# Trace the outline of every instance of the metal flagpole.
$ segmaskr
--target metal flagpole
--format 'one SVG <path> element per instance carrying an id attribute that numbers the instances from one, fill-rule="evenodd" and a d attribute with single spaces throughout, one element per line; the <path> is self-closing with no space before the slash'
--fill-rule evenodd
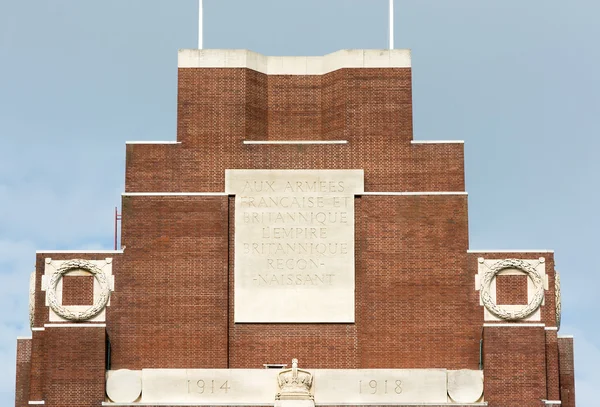
<path id="1" fill-rule="evenodd" d="M 199 0 L 199 19 L 198 40 L 198 47 L 199 49 L 203 49 L 203 0 Z"/>
<path id="2" fill-rule="evenodd" d="M 389 0 L 389 48 L 390 50 L 394 49 L 394 0 Z"/>

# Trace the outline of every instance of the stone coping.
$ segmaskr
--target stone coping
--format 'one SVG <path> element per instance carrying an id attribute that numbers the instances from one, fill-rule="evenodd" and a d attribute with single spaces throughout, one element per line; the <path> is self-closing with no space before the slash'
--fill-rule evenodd
<path id="1" fill-rule="evenodd" d="M 267 75 L 320 75 L 344 68 L 411 68 L 411 55 L 410 50 L 404 49 L 342 50 L 323 56 L 266 56 L 249 50 L 203 49 L 180 49 L 178 55 L 178 68 L 247 68 Z"/>

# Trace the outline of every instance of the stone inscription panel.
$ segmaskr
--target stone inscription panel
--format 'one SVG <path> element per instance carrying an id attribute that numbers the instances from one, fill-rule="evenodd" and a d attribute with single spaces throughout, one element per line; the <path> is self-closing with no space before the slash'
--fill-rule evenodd
<path id="1" fill-rule="evenodd" d="M 364 170 L 226 170 L 226 192 L 235 195 L 235 280 L 234 319 L 236 323 L 263 323 L 354 322 L 355 268 L 354 243 L 354 196 L 364 191 Z"/>
<path id="2" fill-rule="evenodd" d="M 277 389 L 276 372 L 270 369 L 245 370 L 241 369 L 142 369 L 142 403 L 193 403 L 210 405 L 240 403 L 257 404 L 272 404 Z"/>
<path id="3" fill-rule="evenodd" d="M 268 405 L 273 403 L 277 392 L 277 374 L 282 370 L 272 369 L 142 369 L 142 393 L 141 404 L 162 403 L 190 403 L 212 405 L 251 404 Z M 313 391 L 316 404 L 368 404 L 429 403 L 447 403 L 447 369 L 349 369 L 345 370 L 307 369 L 313 376 Z"/>
<path id="4" fill-rule="evenodd" d="M 412 403 L 443 403 L 447 401 L 447 388 L 446 384 L 447 378 L 446 369 L 361 369 L 351 370 L 315 369 L 314 390 L 316 404 L 351 404 L 356 403 L 360 404 L 371 403 L 376 404 L 380 403 L 389 404 L 405 402 Z"/>

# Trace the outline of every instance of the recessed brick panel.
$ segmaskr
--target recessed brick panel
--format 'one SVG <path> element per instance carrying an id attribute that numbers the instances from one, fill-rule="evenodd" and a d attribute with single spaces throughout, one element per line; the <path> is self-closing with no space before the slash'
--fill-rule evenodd
<path id="1" fill-rule="evenodd" d="M 63 287 L 62 296 L 62 305 L 68 306 L 69 305 L 93 305 L 93 296 L 94 278 L 92 275 L 86 276 L 73 276 L 65 275 L 62 280 Z"/>
<path id="2" fill-rule="evenodd" d="M 525 275 L 498 275 L 496 278 L 496 303 L 499 305 L 524 305 L 528 304 L 528 295 L 527 291 L 528 283 L 528 277 Z"/>

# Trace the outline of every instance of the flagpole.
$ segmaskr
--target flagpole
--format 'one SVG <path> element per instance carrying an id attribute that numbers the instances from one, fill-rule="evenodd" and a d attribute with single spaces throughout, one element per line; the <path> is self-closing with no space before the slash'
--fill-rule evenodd
<path id="1" fill-rule="evenodd" d="M 394 0 L 389 0 L 389 48 L 390 50 L 394 49 Z"/>
<path id="2" fill-rule="evenodd" d="M 199 18 L 198 39 L 198 47 L 199 49 L 203 49 L 203 0 L 199 0 Z"/>

